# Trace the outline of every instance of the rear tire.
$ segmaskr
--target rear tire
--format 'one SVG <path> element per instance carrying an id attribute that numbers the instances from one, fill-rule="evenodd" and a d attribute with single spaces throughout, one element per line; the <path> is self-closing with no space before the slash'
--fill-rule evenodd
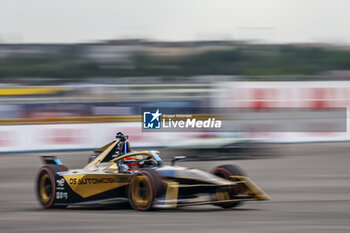
<path id="1" fill-rule="evenodd" d="M 225 164 L 227 165 L 222 165 L 215 168 L 211 173 L 221 178 L 232 181 L 236 181 L 239 180 L 231 177 L 232 176 L 246 176 L 246 175 L 242 170 L 242 169 L 235 165 L 229 164 Z M 242 184 L 236 184 L 238 185 L 233 185 L 229 191 L 229 194 L 230 198 L 233 198 L 238 194 L 245 191 L 246 187 Z M 214 204 L 218 206 L 219 206 L 223 208 L 231 208 L 236 207 L 242 204 L 242 202 L 232 202 L 234 203 L 218 204 Z"/>
<path id="2" fill-rule="evenodd" d="M 56 198 L 55 200 L 56 186 L 56 172 L 58 172 L 61 170 L 55 165 L 46 165 L 41 168 L 38 173 L 37 180 L 36 190 L 37 196 L 41 205 L 45 208 L 64 208 L 68 205 L 63 204 L 57 205 L 55 205 Z"/>
<path id="3" fill-rule="evenodd" d="M 165 187 L 163 183 L 162 178 L 157 172 L 151 169 L 144 169 L 135 173 L 131 178 L 128 189 L 128 196 L 130 204 L 134 209 L 142 211 L 146 211 L 152 209 L 155 199 L 159 196 L 164 193 Z"/>

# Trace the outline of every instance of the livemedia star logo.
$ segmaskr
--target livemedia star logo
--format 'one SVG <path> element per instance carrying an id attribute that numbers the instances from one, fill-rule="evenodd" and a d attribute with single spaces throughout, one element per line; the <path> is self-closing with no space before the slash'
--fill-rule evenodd
<path id="1" fill-rule="evenodd" d="M 199 128 L 216 129 L 220 129 L 222 125 L 221 121 L 214 118 L 200 119 L 193 118 L 191 114 L 172 114 L 172 115 L 160 113 L 159 108 L 155 111 L 147 111 L 143 112 L 143 129 L 158 129 L 162 128 L 167 129 Z M 162 115 L 162 120 L 161 118 Z"/>
<path id="2" fill-rule="evenodd" d="M 159 109 L 158 109 L 154 112 L 144 112 L 143 115 L 143 128 L 146 129 L 160 129 L 161 127 L 161 118 L 162 113 L 159 112 Z"/>

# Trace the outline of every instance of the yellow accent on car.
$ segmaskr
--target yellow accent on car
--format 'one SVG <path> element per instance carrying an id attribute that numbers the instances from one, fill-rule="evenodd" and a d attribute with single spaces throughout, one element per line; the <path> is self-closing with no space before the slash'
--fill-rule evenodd
<path id="1" fill-rule="evenodd" d="M 46 193 L 45 186 L 46 181 L 49 180 L 50 182 L 50 178 L 48 174 L 46 173 L 44 174 L 40 177 L 39 189 L 40 197 L 43 202 L 48 202 L 50 200 L 50 196 Z"/>
<path id="2" fill-rule="evenodd" d="M 216 193 L 217 199 L 218 201 L 229 200 L 230 200 L 229 194 L 227 190 L 218 190 Z"/>
<path id="3" fill-rule="evenodd" d="M 84 174 L 80 175 L 65 175 L 63 176 L 68 185 L 72 188 L 71 189 L 82 197 L 85 198 L 101 193 L 123 186 L 128 184 L 128 175 L 121 175 L 89 174 Z"/>
<path id="4" fill-rule="evenodd" d="M 133 200 L 137 206 L 145 206 L 149 203 L 150 199 L 149 197 L 150 195 L 150 191 L 147 182 L 148 177 L 141 175 L 134 177 L 134 182 L 132 186 L 132 191 L 131 189 L 132 195 Z"/>
<path id="5" fill-rule="evenodd" d="M 152 153 L 148 151 L 142 151 L 138 152 L 132 152 L 118 157 L 114 159 L 110 160 L 110 162 L 115 162 L 119 160 L 123 159 L 127 157 L 135 156 L 140 155 L 147 155 L 153 158 L 154 159 L 156 159 Z M 159 151 L 153 151 L 158 154 L 159 154 Z"/>
<path id="6" fill-rule="evenodd" d="M 239 179 L 241 181 L 237 181 L 237 183 L 243 183 L 247 188 L 246 194 L 253 194 L 257 201 L 258 200 L 269 200 L 271 199 L 268 194 L 267 194 L 257 185 L 249 178 L 244 176 L 231 176 L 231 178 Z"/>
<path id="7" fill-rule="evenodd" d="M 171 206 L 171 207 L 175 208 L 177 207 L 178 195 L 179 183 L 177 182 L 173 182 L 169 181 L 165 183 L 167 183 L 166 200 L 166 204 Z"/>
<path id="8" fill-rule="evenodd" d="M 102 162 L 103 160 L 115 146 L 119 143 L 120 139 L 117 140 L 113 143 L 109 145 L 109 147 L 105 150 L 96 158 L 84 167 L 84 169 L 88 169 L 94 166 L 96 166 Z"/>

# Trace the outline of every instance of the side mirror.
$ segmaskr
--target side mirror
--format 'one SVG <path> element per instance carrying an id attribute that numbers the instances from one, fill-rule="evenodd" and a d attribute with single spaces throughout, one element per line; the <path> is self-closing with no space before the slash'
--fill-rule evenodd
<path id="1" fill-rule="evenodd" d="M 186 159 L 186 156 L 176 156 L 172 158 L 171 162 L 171 166 L 175 166 L 175 162 L 179 160 Z"/>

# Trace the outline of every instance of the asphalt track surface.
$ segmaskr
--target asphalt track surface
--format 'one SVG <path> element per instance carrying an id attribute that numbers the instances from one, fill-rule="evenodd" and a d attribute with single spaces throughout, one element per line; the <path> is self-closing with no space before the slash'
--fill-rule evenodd
<path id="1" fill-rule="evenodd" d="M 65 209 L 47 210 L 41 208 L 38 203 L 34 191 L 34 181 L 36 173 L 41 165 L 37 154 L 0 154 L 0 232 L 99 232 L 141 232 L 145 233 L 182 232 L 220 233 L 225 232 L 270 232 L 299 232 L 306 233 L 311 232 L 324 233 L 350 232 L 350 143 L 334 143 L 332 144 L 313 144 L 285 145 L 280 148 L 284 156 L 271 158 L 227 161 L 181 162 L 181 165 L 203 169 L 210 170 L 217 165 L 225 163 L 232 163 L 242 166 L 251 178 L 272 197 L 272 201 L 256 202 L 249 202 L 236 209 L 226 210 L 213 206 L 205 206 L 189 207 L 172 210 L 163 210 L 148 212 L 138 212 L 125 205 L 78 207 Z M 63 162 L 71 168 L 78 168 L 84 165 L 88 156 L 88 152 L 57 153 Z"/>

